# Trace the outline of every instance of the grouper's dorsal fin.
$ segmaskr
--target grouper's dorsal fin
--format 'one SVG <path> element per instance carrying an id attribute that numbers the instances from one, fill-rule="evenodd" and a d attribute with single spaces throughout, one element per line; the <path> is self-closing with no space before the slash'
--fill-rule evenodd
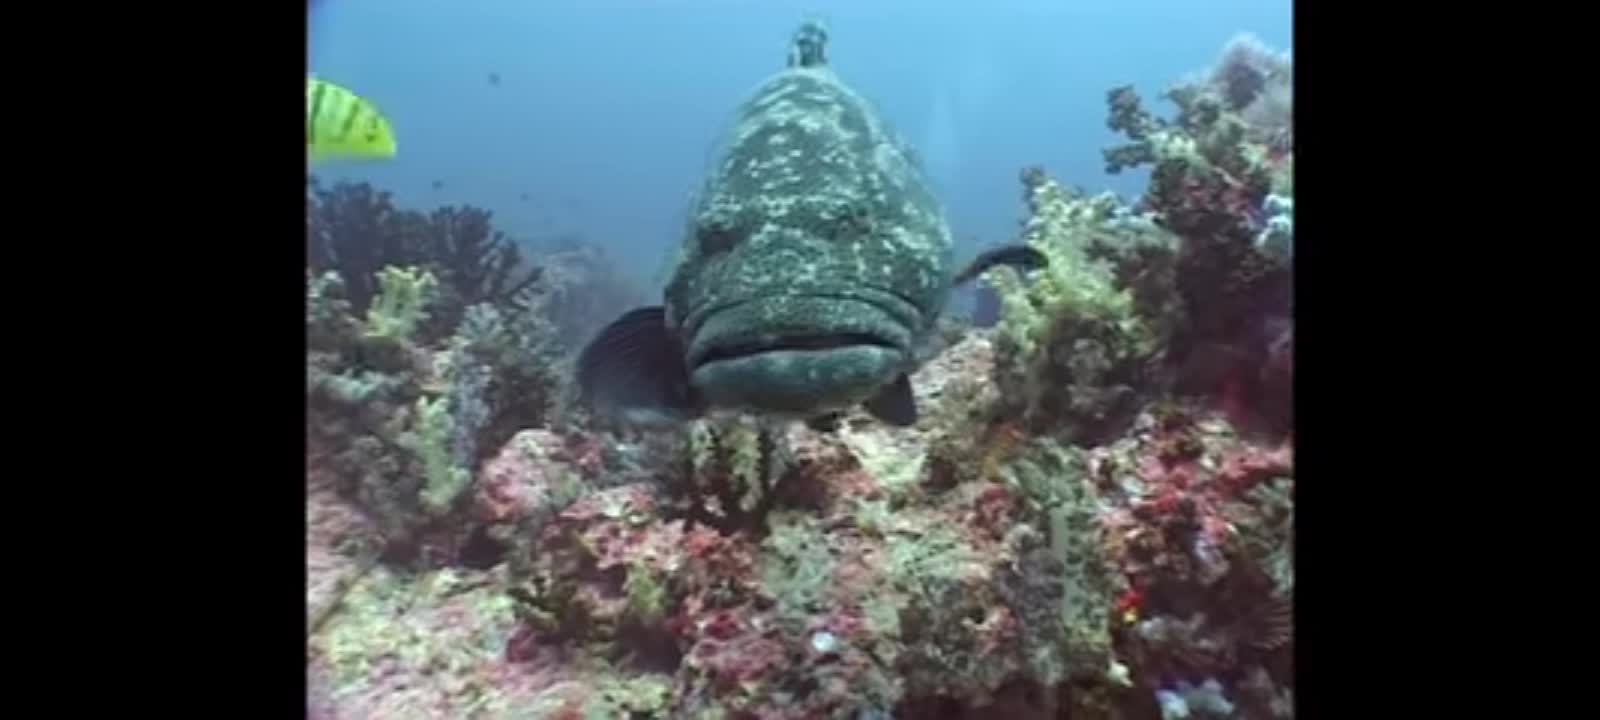
<path id="1" fill-rule="evenodd" d="M 980 254 L 953 278 L 952 285 L 961 285 L 971 281 L 992 267 L 999 265 L 1010 265 L 1022 272 L 1048 267 L 1048 260 L 1041 252 L 1025 244 L 1014 244 L 993 248 Z"/>
<path id="2" fill-rule="evenodd" d="M 789 68 L 806 68 L 827 66 L 826 49 L 828 34 L 826 28 L 820 20 L 810 19 L 802 23 L 792 36 L 787 62 Z"/>

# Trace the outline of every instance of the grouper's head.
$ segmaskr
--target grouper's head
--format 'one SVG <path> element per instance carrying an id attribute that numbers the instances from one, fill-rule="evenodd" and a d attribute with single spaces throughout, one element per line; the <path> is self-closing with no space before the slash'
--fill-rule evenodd
<path id="1" fill-rule="evenodd" d="M 677 267 L 666 291 L 667 317 L 683 344 L 690 385 L 709 405 L 809 416 L 861 403 L 907 368 L 915 347 L 940 311 L 948 288 L 952 241 L 941 212 L 901 145 L 860 99 L 827 71 L 794 68 L 765 83 L 744 107 L 684 238 Z"/>
<path id="2" fill-rule="evenodd" d="M 803 415 L 839 410 L 862 402 L 908 367 L 915 349 L 941 302 L 943 254 L 926 249 L 919 254 L 889 238 L 769 225 L 764 230 L 683 273 L 668 291 L 668 306 L 682 340 L 690 384 L 710 405 Z"/>

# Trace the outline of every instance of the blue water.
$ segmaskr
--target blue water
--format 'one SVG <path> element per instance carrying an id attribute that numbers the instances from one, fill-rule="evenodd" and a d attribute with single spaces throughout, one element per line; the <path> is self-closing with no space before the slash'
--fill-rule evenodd
<path id="1" fill-rule="evenodd" d="M 1106 176 L 1099 150 L 1120 140 L 1106 128 L 1106 91 L 1132 82 L 1154 110 L 1171 111 L 1156 95 L 1184 75 L 1210 67 L 1232 35 L 1248 30 L 1275 49 L 1291 49 L 1291 0 L 828 0 L 322 0 L 310 15 L 309 70 L 371 98 L 392 118 L 399 140 L 399 158 L 383 163 L 331 164 L 315 169 L 325 179 L 369 180 L 412 207 L 464 202 L 494 210 L 498 227 L 523 240 L 576 232 L 609 248 L 642 283 L 658 279 L 666 247 L 677 240 L 717 135 L 726 127 L 734 107 L 765 75 L 782 67 L 789 34 L 810 13 L 830 26 L 830 59 L 842 77 L 877 104 L 885 117 L 913 142 L 933 176 L 963 250 L 1014 238 L 1023 211 L 1019 170 L 1040 163 L 1062 182 L 1137 196 L 1148 178 L 1143 172 Z"/>

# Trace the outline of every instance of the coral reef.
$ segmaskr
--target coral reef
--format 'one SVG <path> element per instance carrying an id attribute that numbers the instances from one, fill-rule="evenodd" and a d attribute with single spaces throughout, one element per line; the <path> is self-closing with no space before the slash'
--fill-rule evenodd
<path id="1" fill-rule="evenodd" d="M 1217 396 L 1240 423 L 1283 431 L 1291 420 L 1289 384 L 1268 376 L 1288 370 L 1280 350 L 1292 335 L 1292 253 L 1293 241 L 1291 64 L 1286 54 L 1274 54 L 1248 35 L 1231 40 L 1217 66 L 1197 79 L 1178 84 L 1163 95 L 1179 109 L 1170 121 L 1148 113 L 1130 85 L 1109 92 L 1109 127 L 1133 141 L 1104 151 L 1108 172 L 1141 165 L 1152 165 L 1151 184 L 1139 204 L 1159 225 L 1181 238 L 1171 269 L 1173 286 L 1184 307 L 1183 320 L 1165 342 L 1167 360 L 1183 392 Z"/>
<path id="2" fill-rule="evenodd" d="M 563 403 L 560 374 L 564 359 L 545 314 L 536 310 L 508 316 L 490 303 L 469 306 L 455 336 L 448 341 L 446 350 L 435 355 L 434 364 L 442 382 L 455 396 L 455 406 L 477 419 L 469 430 L 455 442 L 457 462 L 473 466 L 522 428 L 543 426 Z M 538 303 L 543 295 L 533 294 L 531 302 Z"/>
<path id="3" fill-rule="evenodd" d="M 1172 718 L 1292 718 L 1294 714 L 1293 325 L 1286 284 L 1292 258 L 1292 185 L 1282 178 L 1289 153 L 1287 61 L 1240 39 L 1217 68 L 1171 93 L 1181 112 L 1173 122 L 1148 115 L 1128 88 L 1111 93 L 1113 122 L 1135 142 L 1108 151 L 1108 162 L 1154 164 L 1151 188 L 1138 206 L 1063 186 L 1037 167 L 1026 170 L 1023 239 L 1051 262 L 1029 278 L 1002 267 L 985 274 L 1001 303 L 994 328 L 941 324 L 934 354 L 910 379 L 920 417 L 899 429 L 853 411 L 828 428 L 732 414 L 701 419 L 673 431 L 614 433 L 564 406 L 564 355 L 613 291 L 584 288 L 611 271 L 581 243 L 541 257 L 537 275 L 464 274 L 389 247 L 364 260 L 333 260 L 346 242 L 316 244 L 307 289 L 308 717 L 591 718 Z M 428 220 L 388 209 L 383 196 L 343 186 L 344 206 L 307 221 L 371 232 L 398 222 L 421 237 Z M 443 215 L 453 234 L 489 238 L 487 215 Z M 467 241 L 464 266 L 517 266 Z"/>
<path id="4" fill-rule="evenodd" d="M 446 206 L 434 210 L 427 217 L 421 246 L 424 262 L 439 274 L 446 292 L 444 306 L 464 309 L 481 304 L 493 304 L 503 309 L 524 310 L 523 292 L 539 280 L 542 270 L 537 267 L 527 267 L 520 248 L 501 232 L 493 229 L 491 212 L 479 208 Z"/>
<path id="5" fill-rule="evenodd" d="M 1261 694 L 1241 687 L 1241 677 L 1263 675 L 1271 698 L 1292 691 L 1292 451 L 1288 445 L 1262 446 L 1239 436 L 1224 418 L 1180 405 L 1167 405 L 1143 414 L 1130 436 L 1088 453 L 1091 474 L 1113 502 L 1101 521 L 1109 533 L 1109 547 L 1128 584 L 1118 603 L 1124 628 L 1119 641 L 1141 685 L 1184 698 L 1183 683 L 1198 687 L 1221 680 L 1234 698 Z"/>
<path id="6" fill-rule="evenodd" d="M 306 215 L 307 265 L 316 275 L 335 270 L 346 284 L 347 297 L 357 313 L 364 313 L 371 299 L 378 294 L 377 275 L 384 267 L 416 265 L 418 258 L 414 224 L 404 212 L 394 206 L 391 193 L 376 190 L 370 184 L 340 183 L 330 188 L 323 187 L 316 177 L 307 177 Z"/>
<path id="7" fill-rule="evenodd" d="M 527 309 L 528 293 L 540 279 L 543 270 L 528 263 L 516 243 L 492 227 L 492 213 L 476 207 L 442 207 L 427 213 L 396 208 L 390 193 L 376 190 L 369 184 L 341 182 L 325 189 L 314 176 L 307 179 L 307 266 L 315 275 L 336 272 L 346 285 L 346 297 L 356 312 L 364 313 L 383 288 L 373 280 L 390 267 L 414 267 L 428 270 L 436 283 L 434 308 L 423 329 L 428 341 L 449 337 L 469 306 L 491 303 L 504 312 L 518 313 Z"/>
<path id="8" fill-rule="evenodd" d="M 431 274 L 416 268 L 400 268 L 389 266 L 378 273 L 380 292 L 375 302 L 368 307 L 366 333 L 368 337 L 394 342 L 402 342 L 413 334 L 427 313 L 427 306 L 433 302 L 437 282 Z"/>
<path id="9" fill-rule="evenodd" d="M 912 432 L 895 431 L 854 415 L 832 433 L 725 420 L 687 433 L 667 452 L 708 482 L 732 482 L 751 494 L 691 491 L 661 481 L 689 470 L 654 457 L 655 471 L 623 468 L 597 438 L 538 430 L 521 431 L 483 467 L 466 518 L 496 549 L 486 558 L 404 579 L 388 568 L 344 572 L 344 606 L 313 635 L 313 672 L 331 675 L 341 716 L 357 716 L 377 706 L 458 717 L 556 717 L 625 705 L 643 717 L 882 717 L 953 716 L 1005 707 L 1017 717 L 1155 717 L 1181 699 L 1192 711 L 1223 700 L 1260 718 L 1292 694 L 1284 599 L 1293 594 L 1288 449 L 1255 445 L 1233 433 L 1225 419 L 1177 404 L 1140 413 L 1130 436 L 1089 451 L 1048 438 L 972 438 L 968 404 L 996 398 L 991 338 L 975 333 L 944 353 L 914 379 L 927 413 Z M 719 512 L 708 522 L 684 499 L 697 498 Z M 604 488 L 605 478 L 631 472 L 638 481 Z"/>
<path id="10" fill-rule="evenodd" d="M 590 339 L 590 334 L 627 310 L 647 303 L 648 299 L 632 281 L 620 273 L 605 248 L 578 235 L 566 235 L 553 238 L 539 255 L 545 272 L 542 283 L 547 289 L 544 294 L 545 313 L 555 326 L 555 339 L 566 348 L 579 348 Z"/>
<path id="11" fill-rule="evenodd" d="M 1133 290 L 1159 286 L 1155 283 L 1125 284 L 1102 251 L 1108 245 L 1131 252 L 1136 248 L 1159 254 L 1174 246 L 1174 241 L 1154 226 L 1123 222 L 1114 196 L 1082 197 L 1069 192 L 1036 167 L 1022 173 L 1029 216 L 1023 231 L 1023 240 L 1049 258 L 1049 266 L 1030 282 L 1024 282 L 1009 268 L 990 271 L 1001 297 L 1004 312 L 997 334 L 1003 415 L 1015 415 L 1032 433 L 1048 429 L 1074 440 L 1089 441 L 1115 431 L 1118 421 L 1127 419 L 1138 405 L 1135 388 L 1148 385 L 1144 370 L 1157 345 L 1170 301 L 1160 296 L 1137 296 Z"/>
<path id="12" fill-rule="evenodd" d="M 419 329 L 433 307 L 437 282 L 427 269 L 387 267 L 377 274 L 381 293 L 370 302 L 364 322 L 357 320 L 340 276 L 331 272 L 311 278 L 308 285 L 307 442 L 325 451 L 318 458 L 343 496 L 350 498 L 373 523 L 386 551 L 410 554 L 431 527 L 452 534 L 450 520 L 470 485 L 480 461 L 521 427 L 545 423 L 554 398 L 561 392 L 556 362 L 544 346 L 548 335 L 535 314 L 521 314 L 519 322 L 504 323 L 492 305 L 473 305 L 459 333 L 435 351 L 422 345 Z"/>

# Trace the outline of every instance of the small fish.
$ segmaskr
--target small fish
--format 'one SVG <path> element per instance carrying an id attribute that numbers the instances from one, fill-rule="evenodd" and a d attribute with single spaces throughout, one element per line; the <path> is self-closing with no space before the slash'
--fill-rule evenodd
<path id="1" fill-rule="evenodd" d="M 488 82 L 493 87 L 499 87 L 501 82 L 501 76 L 496 72 L 492 71 L 488 73 Z"/>
<path id="2" fill-rule="evenodd" d="M 308 76 L 306 126 L 308 155 L 313 160 L 332 158 L 385 159 L 394 157 L 397 152 L 396 139 L 390 122 L 371 102 L 336 84 Z"/>
<path id="3" fill-rule="evenodd" d="M 444 181 L 436 179 L 431 182 L 431 188 L 436 191 L 441 190 L 444 186 Z"/>
<path id="4" fill-rule="evenodd" d="M 761 85 L 745 104 L 697 205 L 661 305 L 633 308 L 601 330 L 579 355 L 577 372 L 582 401 L 606 415 L 646 425 L 671 424 L 721 409 L 798 420 L 824 430 L 838 427 L 838 414 L 859 407 L 891 426 L 911 426 L 919 416 L 908 376 L 927 359 L 949 291 L 1000 264 L 1031 270 L 1046 265 L 1044 255 L 1024 245 L 999 246 L 979 255 L 957 272 L 953 267 L 953 238 L 942 209 L 904 145 L 863 99 L 836 77 L 825 59 L 826 32 L 808 22 L 794 35 L 787 67 Z"/>

